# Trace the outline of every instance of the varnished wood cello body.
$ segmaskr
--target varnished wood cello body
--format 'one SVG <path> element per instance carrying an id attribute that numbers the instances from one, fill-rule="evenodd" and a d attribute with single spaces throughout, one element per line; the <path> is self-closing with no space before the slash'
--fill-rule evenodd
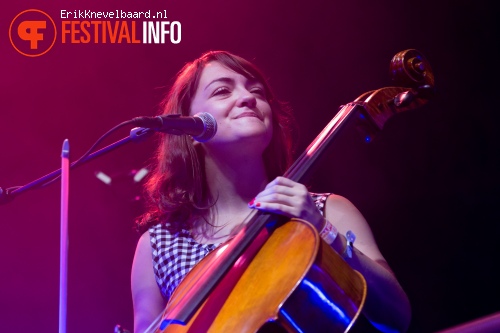
<path id="1" fill-rule="evenodd" d="M 366 282 L 360 273 L 352 269 L 332 248 L 322 241 L 314 227 L 306 221 L 295 219 L 288 221 L 283 217 L 254 210 L 244 223 L 245 227 L 232 239 L 216 249 L 195 266 L 178 287 L 172 296 L 157 325 L 153 324 L 156 333 L 245 332 L 251 333 L 265 330 L 270 321 L 276 324 L 270 328 L 274 332 L 348 332 L 361 314 L 367 293 Z M 314 163 L 346 123 L 352 119 L 361 120 L 369 135 L 381 129 L 386 121 L 396 113 L 416 108 L 426 103 L 433 93 L 434 78 L 427 60 L 416 50 L 407 50 L 396 54 L 391 63 L 391 71 L 395 80 L 410 87 L 390 87 L 368 92 L 342 107 L 332 120 L 283 176 L 300 183 Z"/>

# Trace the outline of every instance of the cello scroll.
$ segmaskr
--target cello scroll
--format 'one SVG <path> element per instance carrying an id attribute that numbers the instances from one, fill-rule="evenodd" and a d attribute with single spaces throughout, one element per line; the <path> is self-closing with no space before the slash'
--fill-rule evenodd
<path id="1" fill-rule="evenodd" d="M 392 87 L 387 87 L 367 92 L 358 97 L 354 102 L 361 102 L 365 110 L 365 114 L 371 120 L 378 130 L 382 130 L 387 120 L 397 113 L 415 109 L 425 104 L 433 97 L 435 92 L 434 83 L 434 75 L 430 65 L 426 58 L 418 51 L 414 49 L 409 49 L 396 54 L 391 61 L 390 66 L 390 71 L 393 81 L 400 86 Z"/>

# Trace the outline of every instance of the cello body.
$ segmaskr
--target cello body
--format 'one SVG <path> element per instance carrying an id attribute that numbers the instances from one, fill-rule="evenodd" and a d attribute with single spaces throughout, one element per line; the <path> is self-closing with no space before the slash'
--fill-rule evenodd
<path id="1" fill-rule="evenodd" d="M 299 219 L 293 219 L 270 232 L 265 228 L 252 245 L 217 286 L 196 313 L 185 326 L 172 322 L 164 329 L 156 330 L 163 333 L 229 332 L 253 333 L 272 322 L 272 332 L 347 332 L 359 316 L 366 297 L 366 282 L 360 273 L 352 269 L 334 250 L 319 237 L 318 233 L 310 223 Z M 206 266 L 211 264 L 211 255 L 217 256 L 217 248 L 197 265 L 193 269 L 178 287 L 178 291 L 187 290 L 191 281 L 191 276 L 197 277 Z M 166 318 L 170 307 L 176 307 L 175 300 L 183 297 L 175 293 L 165 311 Z"/>

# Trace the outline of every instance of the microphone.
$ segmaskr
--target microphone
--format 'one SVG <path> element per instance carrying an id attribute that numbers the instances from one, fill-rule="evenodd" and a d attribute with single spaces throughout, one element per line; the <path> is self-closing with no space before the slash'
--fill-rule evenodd
<path id="1" fill-rule="evenodd" d="M 163 115 L 155 117 L 136 117 L 132 119 L 132 123 L 137 126 L 148 128 L 161 132 L 177 135 L 191 135 L 193 139 L 199 142 L 205 142 L 213 138 L 217 131 L 217 123 L 214 117 L 210 113 L 199 113 L 193 116 L 182 116 L 179 114 L 175 114 Z"/>

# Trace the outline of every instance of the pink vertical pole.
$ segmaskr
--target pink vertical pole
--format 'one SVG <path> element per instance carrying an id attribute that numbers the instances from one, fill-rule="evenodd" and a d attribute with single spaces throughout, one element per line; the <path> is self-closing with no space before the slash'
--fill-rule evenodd
<path id="1" fill-rule="evenodd" d="M 60 224 L 61 222 L 60 231 L 60 277 L 59 300 L 59 333 L 66 333 L 67 301 L 67 267 L 68 259 L 67 261 L 68 249 L 68 221 L 69 177 L 69 142 L 66 138 L 63 143 L 61 158 L 61 209 Z"/>

